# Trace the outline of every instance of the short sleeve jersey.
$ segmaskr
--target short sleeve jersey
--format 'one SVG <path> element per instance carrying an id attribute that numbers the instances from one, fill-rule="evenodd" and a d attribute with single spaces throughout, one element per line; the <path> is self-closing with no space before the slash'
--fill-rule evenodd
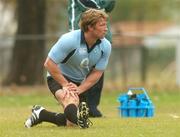
<path id="1" fill-rule="evenodd" d="M 91 47 L 93 48 L 88 48 L 88 47 L 85 40 L 83 31 L 79 30 L 74 30 L 76 31 L 69 32 L 61 36 L 61 38 L 55 44 L 51 49 L 48 55 L 49 59 L 50 58 L 57 64 L 61 71 L 63 75 L 64 75 L 70 79 L 75 82 L 82 82 L 87 76 L 91 71 L 93 68 L 104 71 L 107 66 L 109 58 L 111 51 L 111 45 L 109 41 L 105 38 L 97 40 L 95 44 Z"/>

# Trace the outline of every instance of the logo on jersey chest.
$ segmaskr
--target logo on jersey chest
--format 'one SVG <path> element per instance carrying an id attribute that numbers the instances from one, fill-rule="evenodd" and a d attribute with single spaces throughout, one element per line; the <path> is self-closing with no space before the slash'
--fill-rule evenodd
<path id="1" fill-rule="evenodd" d="M 88 58 L 85 58 L 81 61 L 80 66 L 83 68 L 89 68 L 89 59 Z"/>

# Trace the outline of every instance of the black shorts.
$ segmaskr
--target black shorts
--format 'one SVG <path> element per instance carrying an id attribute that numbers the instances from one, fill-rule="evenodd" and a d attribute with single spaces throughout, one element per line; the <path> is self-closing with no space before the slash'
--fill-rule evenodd
<path id="1" fill-rule="evenodd" d="M 47 80 L 48 87 L 52 94 L 55 96 L 56 91 L 60 89 L 62 89 L 62 85 L 61 85 L 50 76 L 49 77 L 48 75 Z M 85 92 L 79 95 L 80 99 L 80 102 L 85 101 L 86 103 L 87 99 L 87 95 L 86 97 L 87 92 Z M 79 86 L 80 84 L 81 83 L 74 82 L 69 79 L 66 77 L 65 78 L 70 82 L 72 82 Z"/>

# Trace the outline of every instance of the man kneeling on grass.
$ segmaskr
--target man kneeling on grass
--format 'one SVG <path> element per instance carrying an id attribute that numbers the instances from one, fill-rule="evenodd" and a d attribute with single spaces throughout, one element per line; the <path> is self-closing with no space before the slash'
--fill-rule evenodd
<path id="1" fill-rule="evenodd" d="M 25 122 L 25 127 L 29 128 L 42 122 L 48 122 L 56 124 L 58 126 L 62 126 L 77 125 L 81 128 L 88 128 L 93 123 L 88 119 L 89 111 L 88 107 L 86 104 L 86 94 L 94 85 L 99 79 L 103 73 L 108 63 L 109 58 L 111 51 L 111 45 L 109 41 L 105 38 L 104 38 L 107 31 L 107 20 L 108 16 L 104 11 L 94 9 L 90 9 L 82 14 L 80 24 L 79 24 L 81 29 L 70 32 L 63 35 L 52 48 L 49 53 L 44 65 L 48 72 L 47 76 L 47 80 L 48 86 L 50 90 L 55 97 L 57 101 L 61 104 L 64 110 L 64 113 L 56 113 L 48 111 L 44 108 L 42 106 L 36 105 L 32 108 L 32 113 L 30 117 Z"/>

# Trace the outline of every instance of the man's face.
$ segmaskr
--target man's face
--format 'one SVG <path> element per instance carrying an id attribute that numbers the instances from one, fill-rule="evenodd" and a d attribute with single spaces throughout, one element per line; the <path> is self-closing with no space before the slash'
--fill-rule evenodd
<path id="1" fill-rule="evenodd" d="M 107 30 L 107 23 L 106 19 L 102 18 L 101 17 L 95 26 L 94 25 L 92 32 L 95 37 L 99 39 L 101 39 L 105 37 Z"/>

